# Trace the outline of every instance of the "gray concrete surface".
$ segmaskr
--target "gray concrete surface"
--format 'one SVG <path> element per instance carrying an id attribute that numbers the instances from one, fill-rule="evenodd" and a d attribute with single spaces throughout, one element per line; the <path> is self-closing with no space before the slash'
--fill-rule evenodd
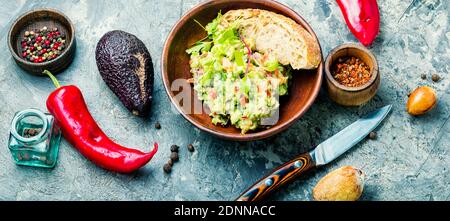
<path id="1" fill-rule="evenodd" d="M 159 68 L 162 46 L 169 31 L 182 14 L 199 2 L 198 0 L 135 0 L 131 1 L 81 0 L 58 1 L 2 0 L 0 10 L 0 36 L 1 40 L 0 63 L 0 200 L 233 200 L 240 192 L 274 167 L 315 146 L 357 119 L 364 113 L 387 104 L 394 104 L 393 112 L 378 130 L 379 139 L 363 141 L 348 153 L 333 163 L 305 176 L 273 195 L 269 200 L 311 200 L 311 190 L 320 178 L 330 171 L 344 165 L 351 165 L 362 168 L 368 176 L 362 200 L 450 200 L 450 99 L 449 92 L 450 74 L 450 37 L 449 22 L 450 0 L 379 0 L 381 13 L 381 32 L 371 49 L 378 58 L 382 78 L 381 86 L 376 97 L 367 104 L 358 108 L 346 108 L 333 104 L 323 89 L 315 103 L 306 115 L 285 132 L 273 138 L 261 141 L 245 143 L 223 141 L 198 130 L 177 113 L 171 111 L 171 105 L 163 88 Z M 7 33 L 14 18 L 31 9 L 40 7 L 52 7 L 64 12 L 75 24 L 78 43 L 76 58 L 68 70 L 58 76 L 62 84 L 76 84 L 82 89 L 90 110 L 101 126 L 110 136 L 124 145 L 149 148 L 153 141 L 160 142 L 160 151 L 144 169 L 132 175 L 124 175 L 108 172 L 97 167 L 83 157 L 65 141 L 62 142 L 57 166 L 52 170 L 16 166 L 12 160 L 7 145 L 10 121 L 16 111 L 31 107 L 45 109 L 45 100 L 54 87 L 48 78 L 34 77 L 21 70 L 14 62 L 6 46 Z M 145 42 L 153 58 L 155 71 L 155 89 L 152 115 L 150 119 L 145 120 L 134 117 L 123 107 L 101 79 L 95 63 L 94 54 L 96 43 L 105 32 L 115 29 L 121 29 L 135 34 Z M 341 13 L 334 0 L 281 0 L 305 18 L 317 33 L 325 56 L 334 47 L 342 43 L 356 41 L 345 25 Z M 429 85 L 436 89 L 440 100 L 435 110 L 422 117 L 411 117 L 404 111 L 408 93 L 419 85 Z M 174 143 L 182 146 L 179 163 L 174 166 L 172 175 L 163 174 L 162 167 L 170 155 L 169 146 Z M 431 73 L 437 73 L 444 78 L 436 84 L 431 81 Z M 188 152 L 185 146 L 192 142 L 197 150 L 193 153 Z M 153 126 L 156 121 L 161 121 L 162 129 L 157 131 Z M 420 80 L 421 73 L 427 74 L 427 80 Z"/>

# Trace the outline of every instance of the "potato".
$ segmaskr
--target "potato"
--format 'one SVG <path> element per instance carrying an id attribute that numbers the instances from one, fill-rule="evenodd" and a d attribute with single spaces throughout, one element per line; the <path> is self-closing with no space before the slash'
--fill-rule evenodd
<path id="1" fill-rule="evenodd" d="M 317 184 L 313 190 L 313 196 L 314 200 L 319 201 L 355 201 L 359 199 L 363 191 L 365 175 L 362 171 L 351 166 L 344 166 L 329 173 L 320 180 Z"/>
<path id="2" fill-rule="evenodd" d="M 423 87 L 419 87 L 413 91 L 410 95 L 406 106 L 407 110 L 408 113 L 415 116 L 424 114 L 433 109 L 437 102 L 437 99 L 435 91 L 431 88 L 427 86 L 421 86 Z"/>

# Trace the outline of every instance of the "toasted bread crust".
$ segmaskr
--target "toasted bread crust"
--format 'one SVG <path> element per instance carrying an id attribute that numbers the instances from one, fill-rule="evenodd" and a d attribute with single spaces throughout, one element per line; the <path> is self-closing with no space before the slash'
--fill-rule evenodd
<path id="1" fill-rule="evenodd" d="M 314 37 L 292 19 L 276 13 L 264 10 L 256 9 L 240 9 L 229 11 L 223 15 L 220 26 L 226 27 L 237 22 L 240 33 L 245 39 L 249 39 L 255 43 L 256 50 L 263 53 L 273 53 L 281 64 L 286 65 L 291 65 L 293 69 L 316 69 L 320 63 L 321 59 L 320 47 Z"/>

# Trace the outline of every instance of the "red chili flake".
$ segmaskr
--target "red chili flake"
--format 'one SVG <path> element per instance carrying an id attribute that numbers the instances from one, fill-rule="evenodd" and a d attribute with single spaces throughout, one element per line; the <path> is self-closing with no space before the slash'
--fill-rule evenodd
<path id="1" fill-rule="evenodd" d="M 345 58 L 339 58 L 337 63 L 334 68 L 333 75 L 334 79 L 344 86 L 351 87 L 357 87 L 365 84 L 371 79 L 372 75 L 370 72 L 370 68 L 361 60 L 355 57 L 349 57 Z"/>

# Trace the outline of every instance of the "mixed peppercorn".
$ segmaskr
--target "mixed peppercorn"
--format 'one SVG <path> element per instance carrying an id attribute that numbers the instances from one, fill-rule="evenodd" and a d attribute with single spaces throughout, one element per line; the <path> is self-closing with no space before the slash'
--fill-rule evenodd
<path id="1" fill-rule="evenodd" d="M 339 58 L 337 63 L 335 66 L 333 75 L 334 79 L 338 81 L 341 84 L 348 87 L 356 87 L 361 86 L 367 83 L 371 79 L 372 75 L 370 72 L 370 68 L 361 60 L 355 57 L 350 57 L 346 58 Z"/>
<path id="2" fill-rule="evenodd" d="M 66 44 L 65 35 L 60 32 L 57 28 L 48 29 L 47 27 L 43 27 L 42 29 L 38 30 L 30 31 L 26 31 L 23 38 L 21 42 L 21 57 L 31 62 L 37 63 L 41 63 L 47 61 L 53 60 L 59 56 L 65 48 Z"/>
<path id="3" fill-rule="evenodd" d="M 27 128 L 23 131 L 23 135 L 21 135 L 25 138 L 30 138 L 35 136 L 40 133 L 42 129 L 40 128 Z"/>

